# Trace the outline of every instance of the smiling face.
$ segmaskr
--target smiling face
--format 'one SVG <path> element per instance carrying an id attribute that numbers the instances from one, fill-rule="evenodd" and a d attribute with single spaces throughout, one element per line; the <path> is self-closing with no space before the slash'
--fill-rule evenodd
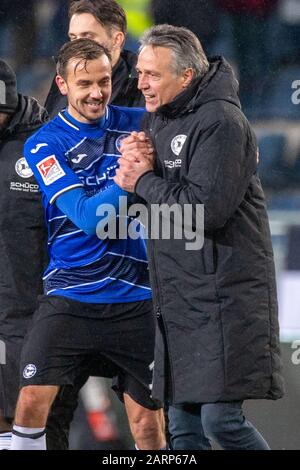
<path id="1" fill-rule="evenodd" d="M 104 116 L 106 106 L 109 101 L 111 93 L 111 65 L 107 56 L 103 54 L 100 58 L 93 60 L 86 61 L 82 59 L 71 59 L 67 66 L 65 79 L 59 75 L 55 78 L 61 93 L 68 96 L 68 111 L 70 115 L 80 122 L 85 123 L 92 123 L 96 122 Z"/>
<path id="2" fill-rule="evenodd" d="M 174 70 L 174 58 L 170 49 L 163 47 L 154 47 L 150 46 L 144 46 L 139 55 L 137 65 L 137 70 L 139 78 L 138 87 L 142 92 L 145 98 L 147 111 L 154 112 L 161 106 L 174 100 L 174 98 L 186 88 L 192 79 L 193 73 L 191 69 L 187 69 L 178 75 Z"/>

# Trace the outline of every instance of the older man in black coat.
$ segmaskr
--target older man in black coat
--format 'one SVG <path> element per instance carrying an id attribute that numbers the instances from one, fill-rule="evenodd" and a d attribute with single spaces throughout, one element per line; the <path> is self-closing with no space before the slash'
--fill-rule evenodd
<path id="1" fill-rule="evenodd" d="M 143 92 L 149 113 L 145 129 L 155 148 L 156 158 L 147 156 L 147 136 L 136 133 L 122 142 L 122 156 L 115 180 L 123 189 L 134 192 L 145 200 L 151 210 L 158 205 L 163 213 L 162 230 L 166 222 L 166 206 L 176 208 L 169 222 L 174 231 L 172 237 L 148 240 L 150 273 L 158 320 L 153 387 L 153 396 L 169 402 L 169 427 L 173 449 L 210 449 L 210 440 L 215 440 L 225 449 L 268 449 L 267 443 L 243 414 L 242 404 L 245 399 L 278 399 L 284 394 L 281 373 L 275 275 L 271 240 L 264 196 L 257 173 L 257 146 L 254 134 L 240 107 L 238 96 L 238 84 L 228 63 L 222 57 L 208 61 L 196 36 L 185 28 L 162 25 L 148 30 L 142 39 L 142 46 L 138 60 L 139 87 Z M 204 245 L 187 243 L 193 230 L 196 242 L 204 229 Z M 182 217 L 182 236 L 178 237 L 179 211 Z M 204 227 L 201 216 L 201 206 L 204 211 Z M 186 220 L 191 220 L 187 232 Z"/>

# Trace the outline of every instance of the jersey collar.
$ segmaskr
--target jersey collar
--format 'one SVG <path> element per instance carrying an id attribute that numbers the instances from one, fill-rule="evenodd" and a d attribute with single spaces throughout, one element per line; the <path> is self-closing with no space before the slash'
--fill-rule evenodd
<path id="1" fill-rule="evenodd" d="M 105 115 L 98 122 L 90 124 L 88 123 L 83 123 L 79 121 L 72 117 L 66 109 L 62 110 L 58 115 L 64 125 L 70 129 L 71 128 L 81 134 L 93 136 L 98 137 L 104 133 L 109 124 L 109 120 L 110 112 L 109 108 L 107 105 Z"/>

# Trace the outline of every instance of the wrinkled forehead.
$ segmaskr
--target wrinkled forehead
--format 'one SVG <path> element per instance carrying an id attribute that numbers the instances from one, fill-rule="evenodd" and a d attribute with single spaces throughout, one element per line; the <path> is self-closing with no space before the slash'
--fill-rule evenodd
<path id="1" fill-rule="evenodd" d="M 175 63 L 175 59 L 172 50 L 166 47 L 159 46 L 145 45 L 140 51 L 137 62 L 137 68 L 140 69 L 150 70 L 173 71 Z"/>

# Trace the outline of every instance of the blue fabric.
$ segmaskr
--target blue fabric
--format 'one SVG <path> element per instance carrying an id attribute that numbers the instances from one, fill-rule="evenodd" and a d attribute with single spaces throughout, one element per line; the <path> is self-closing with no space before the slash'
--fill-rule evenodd
<path id="1" fill-rule="evenodd" d="M 95 234 L 96 225 L 101 219 L 96 213 L 97 207 L 105 201 L 117 207 L 118 196 L 126 194 L 116 186 L 113 180 L 118 163 L 120 142 L 134 130 L 139 132 L 144 109 L 108 106 L 105 117 L 99 123 L 89 124 L 78 122 L 65 110 L 50 122 L 40 128 L 25 144 L 24 154 L 39 184 L 42 195 L 48 229 L 48 245 L 50 262 L 44 274 L 45 294 L 50 295 L 63 295 L 79 301 L 95 303 L 130 302 L 152 298 L 149 283 L 145 242 L 142 237 L 135 240 L 128 238 L 124 239 L 115 237 L 100 239 Z M 137 232 L 141 231 L 139 223 L 125 216 L 125 225 L 134 224 Z"/>
<path id="2" fill-rule="evenodd" d="M 112 185 L 102 192 L 90 197 L 87 196 L 83 188 L 72 189 L 61 195 L 57 198 L 56 203 L 58 207 L 78 228 L 82 230 L 88 235 L 95 235 L 97 225 L 101 219 L 107 218 L 103 215 L 102 217 L 97 215 L 97 209 L 102 204 L 110 204 L 116 209 L 116 213 L 118 213 L 119 203 L 119 197 L 123 196 L 127 197 L 128 193 L 123 190 L 116 185 Z"/>
<path id="3" fill-rule="evenodd" d="M 169 421 L 169 428 L 171 447 L 174 450 L 211 450 L 211 440 L 220 445 L 223 450 L 269 450 L 269 446 L 253 425 L 245 418 L 242 408 L 242 402 L 231 402 L 223 403 L 219 403 L 195 404 L 170 405 L 168 413 Z"/>

